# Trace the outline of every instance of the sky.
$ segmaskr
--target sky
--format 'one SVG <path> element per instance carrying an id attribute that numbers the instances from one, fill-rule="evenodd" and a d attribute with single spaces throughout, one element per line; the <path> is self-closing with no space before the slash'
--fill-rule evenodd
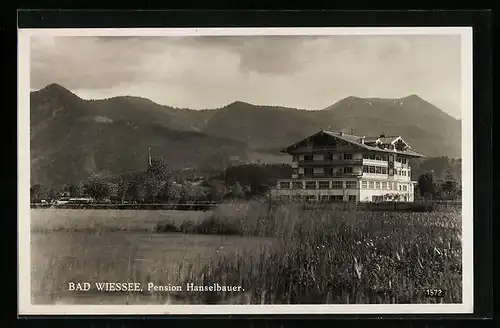
<path id="1" fill-rule="evenodd" d="M 453 117 L 461 118 L 461 47 L 459 35 L 400 35 L 378 36 L 357 35 L 315 36 L 42 36 L 31 37 L 31 52 L 30 82 L 32 90 L 38 90 L 53 82 L 59 84 L 85 99 L 98 99 L 126 95 L 144 97 L 160 104 L 180 108 L 203 109 L 219 108 L 238 100 L 260 105 L 271 105 L 314 110 L 323 109 L 348 96 L 390 98 L 400 98 L 415 94 L 432 103 Z"/>

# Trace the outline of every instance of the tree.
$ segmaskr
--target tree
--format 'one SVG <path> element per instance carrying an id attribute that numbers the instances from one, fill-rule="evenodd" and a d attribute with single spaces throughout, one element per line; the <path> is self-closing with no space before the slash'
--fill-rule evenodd
<path id="1" fill-rule="evenodd" d="M 459 182 L 449 170 L 448 169 L 445 173 L 445 179 L 441 185 L 441 189 L 445 197 L 449 199 L 456 199 L 459 195 L 461 191 L 460 184 Z"/>
<path id="2" fill-rule="evenodd" d="M 121 199 L 119 192 L 121 190 L 119 190 L 120 188 L 119 183 L 113 182 L 112 183 L 111 181 L 107 183 L 108 191 L 108 195 L 111 201 L 116 201 Z"/>
<path id="3" fill-rule="evenodd" d="M 121 201 L 123 203 L 127 195 L 128 191 L 130 187 L 130 183 L 128 179 L 127 178 L 121 177 L 118 183 L 118 189 L 117 194 Z"/>
<path id="4" fill-rule="evenodd" d="M 30 187 L 30 199 L 32 203 L 38 202 L 40 199 L 40 195 L 42 187 L 38 184 L 36 184 Z"/>
<path id="5" fill-rule="evenodd" d="M 422 174 L 418 179 L 418 187 L 420 194 L 421 197 L 426 198 L 430 198 L 435 192 L 435 181 L 433 171 Z"/>
<path id="6" fill-rule="evenodd" d="M 103 181 L 98 175 L 93 175 L 84 181 L 83 188 L 84 194 L 97 200 L 101 200 L 109 196 L 109 188 L 108 184 Z"/>
<path id="7" fill-rule="evenodd" d="M 75 183 L 70 185 L 69 187 L 69 191 L 70 197 L 80 197 L 83 195 L 84 191 L 84 181 L 79 181 Z"/>
<path id="8" fill-rule="evenodd" d="M 232 198 L 238 199 L 239 198 L 244 198 L 245 194 L 243 189 L 239 182 L 237 180 L 236 183 L 232 186 L 231 190 L 231 194 Z"/>
<path id="9" fill-rule="evenodd" d="M 181 189 L 181 193 L 179 203 L 184 203 L 190 201 L 196 200 L 196 191 L 194 186 L 190 182 L 186 182 L 182 184 Z"/>
<path id="10" fill-rule="evenodd" d="M 155 158 L 151 160 L 151 164 L 148 168 L 146 174 L 146 187 L 148 197 L 154 204 L 156 201 L 158 196 L 161 192 L 165 193 L 167 188 L 171 185 L 171 178 L 172 174 L 163 159 L 159 158 Z"/>
<path id="11" fill-rule="evenodd" d="M 132 198 L 134 202 L 144 203 L 146 196 L 145 178 L 145 174 L 143 173 L 138 173 L 133 175 L 132 175 L 130 179 L 127 184 L 129 186 L 126 190 L 126 195 L 131 198 Z"/>

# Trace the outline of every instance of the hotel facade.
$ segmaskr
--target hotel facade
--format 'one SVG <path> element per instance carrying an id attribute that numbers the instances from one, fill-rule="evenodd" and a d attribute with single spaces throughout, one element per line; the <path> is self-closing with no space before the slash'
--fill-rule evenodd
<path id="1" fill-rule="evenodd" d="M 271 189 L 271 198 L 281 200 L 334 201 L 355 202 L 369 202 L 390 201 L 413 202 L 416 182 L 411 180 L 410 159 L 424 157 L 410 148 L 409 144 L 400 136 L 391 136 L 367 137 L 351 135 L 341 132 L 331 132 L 322 130 L 281 150 L 293 157 L 292 163 L 293 173 L 291 178 L 278 180 L 276 188 Z"/>

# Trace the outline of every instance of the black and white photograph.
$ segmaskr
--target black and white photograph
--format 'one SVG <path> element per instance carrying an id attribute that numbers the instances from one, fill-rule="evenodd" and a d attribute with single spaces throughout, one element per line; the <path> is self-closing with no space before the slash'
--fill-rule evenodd
<path id="1" fill-rule="evenodd" d="M 467 27 L 413 28 L 272 28 L 126 29 L 19 29 L 18 159 L 19 163 L 19 271 L 20 313 L 33 314 L 360 313 L 472 313 L 472 31 Z"/>

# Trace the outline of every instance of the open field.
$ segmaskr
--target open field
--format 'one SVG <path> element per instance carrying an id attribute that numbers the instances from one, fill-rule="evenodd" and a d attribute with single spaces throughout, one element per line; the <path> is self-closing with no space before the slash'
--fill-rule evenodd
<path id="1" fill-rule="evenodd" d="M 258 203 L 224 204 L 213 212 L 125 211 L 110 211 L 32 210 L 32 289 L 35 302 L 148 304 L 175 303 L 277 304 L 290 303 L 461 303 L 461 216 L 459 212 L 438 213 L 330 212 L 313 211 L 303 212 L 295 206 L 282 206 L 269 214 L 266 207 Z M 146 283 L 151 281 L 159 285 L 185 285 L 188 281 L 200 285 L 214 284 L 243 286 L 243 292 L 198 292 L 108 293 L 104 296 L 102 292 L 69 292 L 66 287 L 68 281 L 126 281 Z M 446 290 L 441 298 L 428 298 L 423 291 L 429 288 Z"/>

